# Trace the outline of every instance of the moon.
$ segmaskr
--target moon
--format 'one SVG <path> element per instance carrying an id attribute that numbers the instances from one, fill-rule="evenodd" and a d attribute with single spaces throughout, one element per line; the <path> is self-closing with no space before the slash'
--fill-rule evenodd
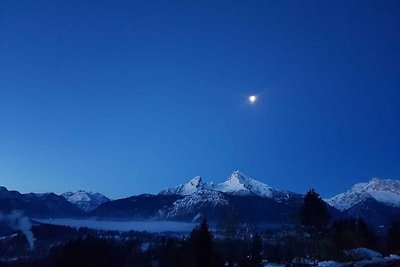
<path id="1" fill-rule="evenodd" d="M 254 95 L 250 95 L 252 96 L 249 96 L 249 99 L 250 103 L 254 103 L 257 99 L 258 98 Z"/>

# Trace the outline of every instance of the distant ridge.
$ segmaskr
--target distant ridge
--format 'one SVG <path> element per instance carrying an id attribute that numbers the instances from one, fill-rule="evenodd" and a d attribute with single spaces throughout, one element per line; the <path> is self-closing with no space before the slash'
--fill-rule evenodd
<path id="1" fill-rule="evenodd" d="M 368 199 L 373 199 L 381 203 L 391 206 L 396 207 L 400 207 L 400 181 L 393 179 L 381 179 L 376 177 L 365 183 L 357 183 L 349 190 L 347 192 L 341 193 L 333 197 L 325 200 L 326 202 L 333 206 L 342 211 L 346 210 Z"/>
<path id="2" fill-rule="evenodd" d="M 82 210 L 88 212 L 93 210 L 99 206 L 101 204 L 110 201 L 110 199 L 103 195 L 99 193 L 88 192 L 81 190 L 80 190 L 76 192 L 67 192 L 62 194 L 63 197 L 71 203 L 75 205 Z"/>

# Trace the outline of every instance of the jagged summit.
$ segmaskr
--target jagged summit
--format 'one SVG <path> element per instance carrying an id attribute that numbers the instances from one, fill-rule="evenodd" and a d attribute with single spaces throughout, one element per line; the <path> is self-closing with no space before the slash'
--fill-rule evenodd
<path id="1" fill-rule="evenodd" d="M 200 176 L 196 176 L 188 182 L 184 184 L 182 184 L 176 187 L 168 188 L 163 190 L 158 194 L 163 195 L 189 195 L 207 187 L 205 183 L 203 183 L 201 178 Z"/>
<path id="2" fill-rule="evenodd" d="M 0 191 L 8 191 L 8 189 L 6 187 L 2 186 L 0 186 Z"/>
<path id="3" fill-rule="evenodd" d="M 390 179 L 382 179 L 374 177 L 367 182 L 363 183 L 358 183 L 354 185 L 351 189 L 346 192 L 337 195 L 333 197 L 326 200 L 329 204 L 333 206 L 342 211 L 350 208 L 357 204 L 362 202 L 368 199 L 374 199 L 379 202 L 387 205 L 396 207 L 400 207 L 400 180 Z"/>
<path id="4" fill-rule="evenodd" d="M 191 181 L 190 179 L 189 184 L 196 187 L 201 184 L 201 180 L 202 181 L 200 176 L 198 176 L 194 177 Z"/>

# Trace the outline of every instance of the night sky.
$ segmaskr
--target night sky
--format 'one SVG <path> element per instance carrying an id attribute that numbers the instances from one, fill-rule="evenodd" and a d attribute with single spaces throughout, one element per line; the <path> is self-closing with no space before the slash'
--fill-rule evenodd
<path id="1" fill-rule="evenodd" d="M 400 1 L 142 1 L 27 1 L 1 0 L 0 5 L 0 185 L 24 192 L 61 192 L 81 189 L 101 192 L 113 198 L 143 193 L 156 193 L 163 188 L 183 183 L 199 174 L 207 181 L 222 182 L 235 170 L 239 170 L 276 188 L 303 193 L 312 186 L 326 198 L 347 189 L 354 183 L 368 180 L 372 177 L 400 179 Z M 251 94 L 259 98 L 251 105 L 248 100 Z"/>

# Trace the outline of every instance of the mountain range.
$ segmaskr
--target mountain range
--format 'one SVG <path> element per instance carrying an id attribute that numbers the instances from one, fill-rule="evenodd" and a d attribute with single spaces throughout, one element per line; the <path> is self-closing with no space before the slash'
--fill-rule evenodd
<path id="1" fill-rule="evenodd" d="M 288 218 L 294 216 L 301 204 L 302 196 L 295 193 L 282 191 L 275 189 L 248 176 L 236 170 L 225 182 L 218 184 L 203 182 L 201 178 L 197 176 L 185 184 L 163 190 L 158 195 L 144 195 L 134 196 L 105 203 L 101 205 L 91 213 L 92 216 L 104 218 L 108 217 L 130 219 L 144 219 L 173 220 L 192 221 L 205 216 L 210 220 L 219 221 L 233 206 L 238 217 L 249 222 L 258 222 L 279 223 Z"/>
<path id="2" fill-rule="evenodd" d="M 252 178 L 239 171 L 234 171 L 227 180 L 219 184 L 215 184 L 212 182 L 207 183 L 202 181 L 201 177 L 197 176 L 185 184 L 163 190 L 158 195 L 177 195 L 186 196 L 204 190 L 215 191 L 232 195 L 247 196 L 247 195 L 273 199 L 280 201 L 286 200 L 290 198 L 290 196 L 299 196 L 299 194 L 291 192 L 275 189 L 266 184 Z"/>
<path id="3" fill-rule="evenodd" d="M 372 178 L 370 181 L 356 184 L 350 189 L 331 198 L 324 200 L 329 204 L 344 213 L 348 217 L 359 217 L 363 218 L 370 223 L 376 225 L 389 223 L 395 218 L 400 218 L 400 180 L 388 179 Z"/>
<path id="4" fill-rule="evenodd" d="M 84 216 L 85 212 L 80 209 L 76 206 L 68 201 L 63 197 L 54 193 L 34 194 L 35 193 L 22 194 L 17 191 L 9 190 L 4 187 L 0 187 L 0 213 L 10 213 L 14 211 L 23 211 L 27 215 L 33 217 L 77 217 Z"/>
<path id="5" fill-rule="evenodd" d="M 0 212 L 9 212 L 13 210 L 22 210 L 30 217 L 71 217 L 75 218 L 90 217 L 102 219 L 145 220 L 166 220 L 193 221 L 205 217 L 213 221 L 219 221 L 225 217 L 234 215 L 241 221 L 251 223 L 286 223 L 296 217 L 302 204 L 303 195 L 297 193 L 276 189 L 266 184 L 252 178 L 239 171 L 234 171 L 223 183 L 204 182 L 199 175 L 184 184 L 166 189 L 155 195 L 151 194 L 144 194 L 115 200 L 111 200 L 102 194 L 82 191 L 65 193 L 59 196 L 53 193 L 37 194 L 32 193 L 23 194 L 0 187 Z M 356 218 L 361 217 L 371 224 L 376 225 L 384 225 L 396 218 L 400 218 L 400 180 L 374 178 L 367 182 L 357 184 L 347 191 L 328 199 L 324 199 L 333 218 L 351 217 Z"/>

